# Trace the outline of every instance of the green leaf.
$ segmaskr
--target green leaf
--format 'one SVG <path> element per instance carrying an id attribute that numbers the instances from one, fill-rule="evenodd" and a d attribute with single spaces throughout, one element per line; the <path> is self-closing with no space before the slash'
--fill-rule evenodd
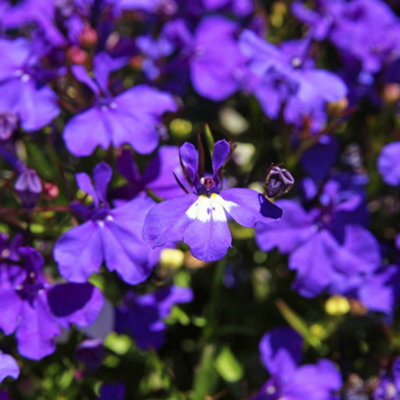
<path id="1" fill-rule="evenodd" d="M 224 347 L 219 354 L 217 358 L 215 363 L 215 367 L 218 372 L 223 379 L 228 382 L 234 382 L 238 381 L 242 378 L 243 374 L 243 368 L 242 366 L 228 347 Z"/>

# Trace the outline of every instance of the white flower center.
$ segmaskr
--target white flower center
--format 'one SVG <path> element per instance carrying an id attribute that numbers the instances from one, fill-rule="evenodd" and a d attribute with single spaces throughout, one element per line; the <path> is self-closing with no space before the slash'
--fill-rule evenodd
<path id="1" fill-rule="evenodd" d="M 231 208 L 237 206 L 235 203 L 225 200 L 217 194 L 213 193 L 210 197 L 203 195 L 199 196 L 197 200 L 186 212 L 187 217 L 193 220 L 197 219 L 202 222 L 207 222 L 212 219 L 213 221 L 226 222 L 227 218 L 225 211 L 229 212 Z"/>

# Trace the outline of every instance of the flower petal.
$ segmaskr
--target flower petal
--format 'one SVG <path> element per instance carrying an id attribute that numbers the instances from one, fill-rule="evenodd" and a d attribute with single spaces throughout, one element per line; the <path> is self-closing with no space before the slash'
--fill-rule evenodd
<path id="1" fill-rule="evenodd" d="M 282 210 L 272 203 L 259 193 L 253 190 L 244 188 L 235 188 L 231 189 L 228 189 L 221 191 L 220 196 L 225 200 L 224 207 L 236 222 L 246 227 L 253 227 L 257 222 L 268 223 L 274 220 L 280 218 L 282 214 Z"/>
<path id="2" fill-rule="evenodd" d="M 184 233 L 184 242 L 188 244 L 194 257 L 204 261 L 216 261 L 224 257 L 228 249 L 231 245 L 232 240 L 224 207 L 225 203 L 219 195 L 214 194 L 210 197 L 200 196 L 196 202 L 186 211 L 186 216 L 193 220 L 188 225 Z"/>
<path id="3" fill-rule="evenodd" d="M 65 126 L 63 136 L 67 148 L 74 156 L 90 156 L 98 145 L 106 150 L 109 146 L 111 141 L 111 134 L 105 122 L 104 111 L 98 108 L 91 108 L 86 111 L 73 117 Z"/>
<path id="4" fill-rule="evenodd" d="M 98 224 L 93 221 L 89 221 L 79 226 L 73 228 L 62 235 L 55 244 L 54 253 L 54 258 L 58 264 L 61 275 L 70 282 L 86 282 L 90 275 L 98 271 L 103 260 L 103 252 L 101 238 Z"/>
<path id="5" fill-rule="evenodd" d="M 188 194 L 156 204 L 146 215 L 143 228 L 143 237 L 153 248 L 165 245 L 165 243 L 183 240 L 185 228 L 192 221 L 185 214 L 188 209 L 196 202 L 197 196 L 193 194 Z"/>

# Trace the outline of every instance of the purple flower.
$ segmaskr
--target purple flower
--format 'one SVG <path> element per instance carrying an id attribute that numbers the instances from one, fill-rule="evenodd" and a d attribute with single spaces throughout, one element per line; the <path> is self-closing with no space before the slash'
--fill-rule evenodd
<path id="1" fill-rule="evenodd" d="M 243 63 L 243 57 L 240 51 L 234 36 L 237 30 L 237 25 L 231 21 L 221 16 L 204 17 L 195 30 L 192 47 L 192 55 L 190 63 L 190 73 L 193 86 L 197 93 L 212 100 L 219 101 L 224 99 L 231 95 L 239 89 L 241 83 Z"/>
<path id="2" fill-rule="evenodd" d="M 175 197 L 182 193 L 182 189 L 179 186 L 175 177 L 181 180 L 184 178 L 182 170 L 179 161 L 179 151 L 177 146 L 161 146 L 158 150 L 155 156 L 150 162 L 142 175 L 141 175 L 130 151 L 124 149 L 117 161 L 117 170 L 128 180 L 128 184 L 122 188 L 118 188 L 114 193 L 115 197 L 120 198 L 131 199 L 141 192 L 145 192 L 146 190 L 150 190 L 158 197 L 164 199 Z"/>
<path id="3" fill-rule="evenodd" d="M 299 366 L 302 357 L 302 353 L 301 349 L 303 341 L 301 337 L 294 331 L 290 328 L 276 328 L 264 335 L 261 341 L 259 347 L 261 355 L 261 359 L 265 367 L 271 374 L 271 378 L 264 384 L 262 388 L 251 400 L 278 400 L 283 398 L 293 400 L 330 400 L 339 399 L 339 397 L 335 392 L 339 391 L 342 385 L 342 380 L 339 372 L 335 365 L 330 361 L 322 358 L 317 364 L 307 364 Z"/>
<path id="4" fill-rule="evenodd" d="M 95 59 L 94 71 L 95 81 L 91 78 L 82 66 L 73 66 L 72 70 L 76 78 L 87 85 L 94 92 L 95 98 L 93 107 L 73 117 L 65 126 L 63 137 L 68 150 L 76 156 L 87 156 L 93 153 L 97 146 L 107 149 L 111 144 L 116 147 L 129 143 L 137 153 L 146 154 L 152 152 L 159 143 L 159 132 L 158 127 L 161 121 L 161 115 L 168 111 L 172 112 L 178 109 L 171 95 L 145 85 L 138 85 L 117 96 L 113 96 L 108 89 L 108 77 L 110 72 L 120 66 L 120 60 L 114 61 L 106 54 L 98 54 Z"/>
<path id="5" fill-rule="evenodd" d="M 319 198 L 320 207 L 306 210 L 297 202 L 290 200 L 277 201 L 276 204 L 283 209 L 283 215 L 280 221 L 269 224 L 256 224 L 256 240 L 259 247 L 266 252 L 276 246 L 284 254 L 289 254 L 289 268 L 298 271 L 294 286 L 303 296 L 312 297 L 327 289 L 332 293 L 344 294 L 358 287 L 363 281 L 365 274 L 371 274 L 380 266 L 380 255 L 378 243 L 372 234 L 360 224 L 365 218 L 363 199 L 360 194 L 353 190 L 346 190 L 336 181 L 327 181 Z"/>
<path id="6" fill-rule="evenodd" d="M 93 207 L 81 206 L 77 209 L 86 221 L 82 225 L 72 228 L 59 238 L 54 249 L 54 257 L 59 266 L 60 273 L 69 281 L 76 282 L 86 282 L 92 273 L 98 272 L 103 261 L 104 260 L 109 271 L 116 271 L 125 282 L 132 284 L 136 284 L 143 281 L 147 278 L 158 259 L 159 252 L 153 250 L 143 241 L 141 233 L 146 212 L 154 205 L 154 201 L 147 197 L 136 198 L 116 208 L 110 208 L 106 196 L 106 191 L 112 175 L 112 170 L 106 163 L 99 163 L 93 171 L 94 187 L 87 173 L 77 174 L 76 179 L 80 189 L 91 196 L 93 200 Z"/>
<path id="7" fill-rule="evenodd" d="M 259 38 L 254 32 L 247 30 L 240 35 L 239 44 L 243 53 L 247 58 L 249 73 L 247 88 L 258 99 L 265 114 L 274 119 L 278 117 L 280 110 L 284 106 L 283 114 L 286 122 L 302 127 L 305 119 L 310 118 L 312 131 L 321 130 L 327 118 L 325 108 L 327 103 L 337 101 L 347 95 L 347 89 L 343 81 L 333 73 L 320 69 L 316 69 L 312 60 L 307 59 L 307 54 L 310 43 L 310 38 L 285 43 L 279 48 Z"/>
<path id="8" fill-rule="evenodd" d="M 17 379 L 19 375 L 20 371 L 18 365 L 13 357 L 7 354 L 5 354 L 0 351 L 0 384 L 7 376 Z"/>
<path id="9" fill-rule="evenodd" d="M 144 351 L 148 350 L 150 347 L 157 349 L 161 347 L 165 341 L 166 324 L 163 320 L 169 315 L 173 306 L 180 303 L 186 303 L 192 301 L 193 295 L 191 289 L 172 286 L 170 287 L 161 289 L 149 294 L 138 296 L 132 292 L 125 298 L 124 305 L 117 309 L 116 320 L 116 331 L 119 333 L 129 332 L 135 340 L 138 347 Z"/>
<path id="10" fill-rule="evenodd" d="M 298 2 L 294 4 L 293 10 L 297 17 L 313 27 L 312 33 L 317 40 L 327 38 L 341 51 L 343 56 L 351 56 L 361 64 L 361 70 L 360 79 L 365 73 L 373 79 L 372 74 L 380 71 L 383 66 L 399 58 L 399 44 L 397 39 L 400 32 L 400 25 L 399 20 L 395 14 L 385 2 L 377 0 L 327 1 L 319 1 L 317 12 L 305 8 L 302 3 Z M 374 26 L 374 34 L 371 35 L 370 26 Z"/>
<path id="11" fill-rule="evenodd" d="M 81 326 L 87 326 L 95 320 L 103 303 L 103 298 L 101 292 L 90 284 L 73 284 L 69 283 L 54 285 L 48 284 L 42 272 L 43 259 L 38 251 L 29 247 L 18 247 L 19 260 L 4 258 L 0 260 L 0 267 L 2 278 L 0 284 L 0 304 L 3 311 L 0 316 L 0 327 L 6 335 L 15 332 L 19 353 L 26 358 L 38 360 L 54 352 L 56 346 L 53 338 L 61 334 L 60 327 L 68 328 L 71 323 Z"/>
<path id="12" fill-rule="evenodd" d="M 231 237 L 227 221 L 230 216 L 240 224 L 247 227 L 252 227 L 258 222 L 268 222 L 281 216 L 281 210 L 256 191 L 243 188 L 235 188 L 222 190 L 221 169 L 226 161 L 231 149 L 228 141 L 222 140 L 216 143 L 213 153 L 212 163 L 213 175 L 205 175 L 200 171 L 199 177 L 199 159 L 198 152 L 192 144 L 186 142 L 180 149 L 180 157 L 191 187 L 191 191 L 179 197 L 167 200 L 154 206 L 146 216 L 143 228 L 143 237 L 154 247 L 162 246 L 170 241 L 183 241 L 190 246 L 193 256 L 204 261 L 214 261 L 222 259 L 231 245 Z"/>
<path id="13" fill-rule="evenodd" d="M 394 186 L 398 186 L 400 183 L 400 141 L 396 141 L 398 142 L 393 142 L 383 147 L 378 159 L 378 163 L 377 167 L 384 181 L 388 184 Z"/>
<path id="14" fill-rule="evenodd" d="M 19 118 L 22 128 L 28 131 L 34 131 L 42 128 L 53 120 L 59 113 L 59 108 L 57 104 L 57 96 L 51 88 L 45 85 L 43 78 L 43 69 L 39 63 L 39 58 L 33 45 L 27 40 L 23 38 L 12 40 L 0 39 L 0 56 L 2 60 L 0 67 L 0 90 L 2 94 L 0 101 L 0 113 L 9 112 L 15 113 Z"/>

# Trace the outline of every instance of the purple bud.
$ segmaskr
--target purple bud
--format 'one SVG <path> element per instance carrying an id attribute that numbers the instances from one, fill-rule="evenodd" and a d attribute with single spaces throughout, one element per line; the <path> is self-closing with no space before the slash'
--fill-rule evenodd
<path id="1" fill-rule="evenodd" d="M 39 177 L 35 171 L 25 167 L 17 179 L 14 187 L 18 194 L 25 208 L 32 209 L 36 204 L 39 195 L 42 191 L 42 185 Z"/>
<path id="2" fill-rule="evenodd" d="M 0 140 L 7 140 L 11 137 L 12 133 L 16 130 L 18 122 L 18 118 L 17 115 L 11 112 L 3 112 L 5 113 L 0 113 Z"/>
<path id="3" fill-rule="evenodd" d="M 81 361 L 85 363 L 89 371 L 94 371 L 99 368 L 102 363 L 104 356 L 104 348 L 101 340 L 97 339 L 89 339 L 84 341 L 78 346 L 75 354 L 75 358 L 79 361 Z"/>
<path id="4" fill-rule="evenodd" d="M 265 195 L 269 198 L 279 197 L 286 193 L 291 189 L 294 184 L 294 179 L 288 170 L 280 168 L 279 166 L 272 166 L 267 176 L 266 180 L 264 184 Z"/>

